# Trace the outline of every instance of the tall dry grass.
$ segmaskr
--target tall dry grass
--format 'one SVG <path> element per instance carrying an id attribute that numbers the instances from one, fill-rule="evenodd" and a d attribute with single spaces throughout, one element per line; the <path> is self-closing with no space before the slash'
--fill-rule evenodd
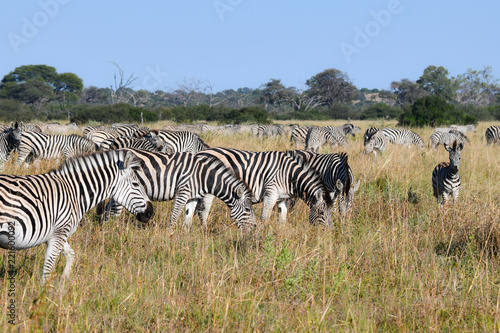
<path id="1" fill-rule="evenodd" d="M 346 150 L 355 176 L 362 184 L 349 217 L 342 221 L 336 217 L 332 228 L 326 229 L 308 225 L 308 207 L 301 201 L 290 213 L 287 225 L 279 226 L 276 212 L 269 223 L 261 223 L 251 235 L 243 235 L 231 224 L 227 207 L 219 202 L 214 205 L 207 230 L 195 225 L 189 233 L 180 224 L 171 230 L 165 226 L 173 204 L 169 202 L 155 204 L 155 216 L 148 226 L 140 226 L 131 215 L 124 215 L 101 226 L 93 210 L 86 215 L 77 231 L 69 240 L 76 253 L 76 263 L 69 281 L 60 280 L 65 261 L 62 255 L 47 289 L 39 284 L 45 246 L 17 252 L 16 265 L 19 271 L 16 280 L 17 329 L 24 331 L 227 331 L 461 331 L 499 331 L 500 281 L 499 250 L 500 146 L 487 147 L 483 136 L 488 123 L 481 123 L 476 133 L 469 133 L 471 144 L 463 149 L 460 167 L 462 183 L 458 204 L 440 209 L 432 195 L 431 176 L 434 166 L 448 159 L 448 154 L 441 146 L 437 151 L 391 146 L 376 160 L 362 153 L 363 135 L 357 135 Z M 203 136 L 209 145 L 254 150 L 290 149 L 288 139 L 256 139 L 247 134 L 232 136 Z M 6 319 L 7 281 L 4 273 L 1 280 L 0 327 L 12 329 Z M 17 169 L 11 164 L 5 166 L 4 172 L 24 174 L 47 171 L 52 165 L 44 161 L 34 170 Z M 373 124 L 379 127 L 394 126 L 389 123 L 356 122 L 364 130 Z M 426 143 L 432 132 L 432 128 L 417 130 Z M 7 258 L 6 251 L 1 251 L 0 268 L 5 268 Z M 258 216 L 262 205 L 255 205 Z"/>

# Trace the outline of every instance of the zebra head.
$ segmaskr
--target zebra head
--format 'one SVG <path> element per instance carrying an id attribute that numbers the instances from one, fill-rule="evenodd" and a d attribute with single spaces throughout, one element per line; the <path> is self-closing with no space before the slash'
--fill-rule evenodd
<path id="1" fill-rule="evenodd" d="M 450 166 L 450 167 L 455 168 L 458 170 L 461 156 L 461 151 L 463 148 L 463 144 L 461 141 L 459 144 L 458 140 L 455 140 L 451 146 L 445 143 L 444 144 L 445 149 L 449 152 Z"/>
<path id="2" fill-rule="evenodd" d="M 330 222 L 332 217 L 333 202 L 331 201 L 329 193 L 325 190 L 320 192 L 316 202 L 310 206 L 309 220 L 312 225 L 330 226 Z"/>
<path id="3" fill-rule="evenodd" d="M 15 124 L 11 124 L 11 128 L 10 126 L 11 131 L 9 135 L 10 135 L 10 142 L 11 142 L 14 149 L 20 148 L 19 147 L 21 140 L 22 126 L 18 126 L 20 125 L 16 122 Z"/>
<path id="4" fill-rule="evenodd" d="M 365 153 L 367 154 L 372 153 L 376 154 L 375 150 L 383 150 L 385 145 L 385 135 L 381 133 L 381 132 L 377 130 L 372 132 L 368 132 L 368 131 L 373 129 L 369 129 L 365 134 L 364 139 L 364 143 Z"/>
<path id="5" fill-rule="evenodd" d="M 115 200 L 119 204 L 125 207 L 129 211 L 135 215 L 140 222 L 148 222 L 153 215 L 153 207 L 142 184 L 138 181 L 137 171 L 141 170 L 141 165 L 139 161 L 132 152 L 127 152 L 123 159 L 119 159 L 116 164 L 117 164 L 119 173 L 117 182 L 111 194 L 111 198 Z M 120 156 L 124 156 L 123 152 Z"/>
<path id="6" fill-rule="evenodd" d="M 348 155 L 344 153 L 340 153 L 340 157 L 342 161 L 342 164 L 346 166 L 344 176 L 336 180 L 335 187 L 335 192 L 333 200 L 338 200 L 338 204 L 339 214 L 344 219 L 352 207 L 354 194 L 359 189 L 360 185 L 360 180 L 353 185 L 353 177 L 352 172 L 348 164 Z"/>
<path id="7" fill-rule="evenodd" d="M 252 205 L 252 193 L 246 185 L 242 184 L 235 188 L 232 194 L 234 199 L 231 205 L 229 205 L 230 209 L 230 215 L 232 220 L 234 220 L 239 227 L 247 229 L 252 229 L 256 225 L 256 221 L 254 211 Z"/>

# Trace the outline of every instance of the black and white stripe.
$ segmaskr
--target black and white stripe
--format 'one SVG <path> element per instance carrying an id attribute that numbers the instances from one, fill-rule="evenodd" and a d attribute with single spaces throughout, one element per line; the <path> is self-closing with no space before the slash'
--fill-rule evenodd
<path id="1" fill-rule="evenodd" d="M 495 144 L 500 142 L 500 126 L 496 126 L 494 125 L 487 128 L 485 134 L 487 145 Z"/>
<path id="2" fill-rule="evenodd" d="M 157 137 L 158 143 L 163 146 L 162 152 L 185 152 L 196 153 L 210 147 L 202 140 L 200 136 L 194 133 L 187 131 L 171 131 L 159 130 Z"/>
<path id="3" fill-rule="evenodd" d="M 297 149 L 304 147 L 305 150 L 306 144 L 306 137 L 308 132 L 311 127 L 312 126 L 303 126 L 301 127 L 295 127 L 292 131 L 291 135 L 290 142 L 293 146 L 294 143 Z"/>
<path id="4" fill-rule="evenodd" d="M 445 143 L 444 144 L 445 149 L 449 152 L 449 162 L 444 162 L 437 165 L 433 171 L 432 176 L 433 193 L 439 203 L 444 205 L 449 202 L 450 196 L 454 204 L 458 200 L 459 190 L 461 183 L 459 173 L 459 166 L 461 151 L 463 148 L 463 144 L 455 140 L 451 146 Z"/>
<path id="5" fill-rule="evenodd" d="M 266 137 L 271 136 L 269 137 L 280 136 L 282 135 L 284 130 L 284 126 L 280 124 L 278 125 L 259 125 L 257 129 L 257 136 L 260 137 Z"/>
<path id="6" fill-rule="evenodd" d="M 114 150 L 124 148 L 132 148 L 145 150 L 150 151 L 158 151 L 158 147 L 149 140 L 145 138 L 134 138 L 122 137 L 118 137 L 104 140 L 100 145 L 100 150 Z"/>
<path id="7" fill-rule="evenodd" d="M 296 150 L 292 151 L 287 151 L 287 155 L 295 159 L 299 164 L 305 168 L 311 168 L 320 174 L 324 183 L 330 194 L 331 199 L 335 206 L 338 202 L 338 208 L 340 216 L 345 217 L 352 207 L 354 193 L 359 189 L 360 183 L 359 179 L 354 185 L 354 178 L 353 173 L 348 163 L 348 155 L 345 153 L 317 154 L 313 152 L 301 150 Z"/>
<path id="8" fill-rule="evenodd" d="M 338 142 L 338 137 L 334 136 L 330 129 L 325 127 L 313 127 L 309 129 L 309 130 L 306 136 L 305 143 L 305 149 L 319 153 L 320 149 L 321 149 L 322 145 L 327 144 L 331 145 L 333 147 L 337 146 Z M 344 135 L 344 142 L 346 143 Z"/>
<path id="9" fill-rule="evenodd" d="M 253 203 L 263 202 L 263 207 L 261 219 L 265 221 L 269 220 L 273 208 L 278 202 L 278 209 L 280 213 L 280 222 L 285 224 L 287 217 L 286 199 L 297 197 L 303 199 L 311 209 L 309 216 L 309 223 L 330 226 L 332 202 L 326 188 L 318 174 L 311 170 L 305 170 L 295 161 L 284 152 L 277 151 L 259 152 L 252 152 L 226 148 L 211 148 L 198 153 L 197 155 L 216 157 L 233 170 L 248 186 L 252 192 L 253 198 Z M 210 208 L 211 201 L 204 201 L 205 215 Z"/>
<path id="10" fill-rule="evenodd" d="M 367 129 L 364 135 L 364 150 L 366 154 L 373 153 L 375 158 L 378 152 L 382 153 L 385 151 L 386 147 L 388 141 L 386 136 L 382 132 L 382 131 L 374 127 Z"/>
<path id="11" fill-rule="evenodd" d="M 68 160 L 57 169 L 45 174 L 25 176 L 0 175 L 0 248 L 20 250 L 35 247 L 43 243 L 47 244 L 42 274 L 44 282 L 52 270 L 61 251 L 66 257 L 66 265 L 62 277 L 69 277 L 75 254 L 67 240 L 75 231 L 84 214 L 99 202 L 108 198 L 112 198 L 135 214 L 140 221 L 147 222 L 153 214 L 153 208 L 143 188 L 137 178 L 136 171 L 141 167 L 133 154 L 120 150 L 93 154 Z"/>
<path id="12" fill-rule="evenodd" d="M 30 163 L 35 159 L 57 159 L 63 157 L 73 157 L 87 154 L 95 152 L 98 147 L 91 141 L 83 137 L 76 135 L 46 135 L 41 133 L 31 132 L 23 132 L 21 142 L 19 146 L 19 152 L 16 164 L 19 164 L 23 162 Z"/>
<path id="13" fill-rule="evenodd" d="M 452 145 L 454 141 L 458 141 L 458 142 L 463 144 L 470 143 L 466 135 L 459 131 L 451 129 L 446 132 L 440 131 L 436 131 L 431 135 L 430 140 L 430 145 L 433 149 L 437 149 L 438 145 L 446 143 L 448 145 Z"/>
<path id="14" fill-rule="evenodd" d="M 3 168 L 3 164 L 9 159 L 11 152 L 19 147 L 21 141 L 21 137 L 22 129 L 17 122 L 0 133 L 0 170 L 4 169 Z"/>
<path id="15" fill-rule="evenodd" d="M 208 211 L 204 211 L 203 207 L 204 203 L 212 200 L 214 196 L 223 201 L 230 209 L 230 216 L 240 228 L 252 229 L 256 224 L 251 199 L 251 193 L 246 184 L 237 177 L 234 172 L 218 160 L 212 157 L 206 157 L 184 152 L 169 154 L 132 149 L 128 149 L 141 161 L 143 171 L 139 173 L 139 177 L 150 199 L 156 201 L 165 201 L 175 199 L 170 224 L 175 224 L 185 206 L 185 227 L 190 228 L 192 224 L 193 216 L 197 208 L 203 225 L 206 225 L 208 218 Z M 119 209 L 112 203 L 109 209 L 118 213 Z M 209 195 L 210 199 L 204 200 Z"/>
<path id="16" fill-rule="evenodd" d="M 401 129 L 385 128 L 381 131 L 387 138 L 389 142 L 397 145 L 401 145 L 408 146 L 415 145 L 420 148 L 425 148 L 425 144 L 419 135 L 407 129 Z"/>

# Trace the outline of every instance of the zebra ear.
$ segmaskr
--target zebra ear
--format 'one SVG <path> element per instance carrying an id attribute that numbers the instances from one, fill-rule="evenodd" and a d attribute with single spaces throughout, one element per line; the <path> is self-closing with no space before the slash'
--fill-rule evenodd
<path id="1" fill-rule="evenodd" d="M 14 123 L 15 122 L 11 121 L 10 126 L 12 128 L 14 128 Z M 17 125 L 17 122 L 16 123 Z"/>
<path id="2" fill-rule="evenodd" d="M 445 143 L 443 143 L 444 146 L 447 151 L 450 152 L 451 150 L 451 148 Z"/>
<path id="3" fill-rule="evenodd" d="M 354 186 L 353 191 L 354 192 L 358 191 L 360 186 L 360 180 L 357 181 L 359 182 L 356 182 Z"/>
<path id="4" fill-rule="evenodd" d="M 463 142 L 459 143 L 456 149 L 456 151 L 461 151 L 463 148 L 463 143 L 461 143 Z"/>
<path id="5" fill-rule="evenodd" d="M 242 197 L 245 191 L 245 187 L 243 186 L 239 186 L 236 191 L 236 193 L 238 197 L 238 199 Z"/>
<path id="6" fill-rule="evenodd" d="M 336 187 L 339 191 L 343 191 L 342 190 L 344 186 L 343 183 L 339 180 L 341 179 L 337 179 L 336 183 Z"/>
<path id="7" fill-rule="evenodd" d="M 140 169 L 140 164 L 135 155 L 130 151 L 128 151 L 123 162 L 121 161 L 118 162 L 118 165 L 121 170 L 123 169 L 130 168 L 134 170 L 136 170 Z"/>

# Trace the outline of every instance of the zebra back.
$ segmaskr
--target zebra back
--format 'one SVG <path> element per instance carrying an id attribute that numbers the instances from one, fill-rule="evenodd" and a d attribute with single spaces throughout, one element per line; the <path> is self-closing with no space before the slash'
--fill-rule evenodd
<path id="1" fill-rule="evenodd" d="M 496 126 L 494 125 L 487 128 L 485 134 L 487 145 L 494 143 L 494 144 L 500 142 L 500 126 Z"/>
<path id="2" fill-rule="evenodd" d="M 194 133 L 186 131 L 175 132 L 160 130 L 157 137 L 158 141 L 165 146 L 164 151 L 169 147 L 175 152 L 185 152 L 196 153 L 210 147 L 202 140 L 200 136 Z"/>
<path id="3" fill-rule="evenodd" d="M 124 137 L 113 138 L 107 139 L 102 142 L 100 146 L 100 150 L 114 150 L 124 148 L 130 148 L 141 149 L 149 151 L 158 151 L 157 147 L 147 139 L 143 139 Z"/>

